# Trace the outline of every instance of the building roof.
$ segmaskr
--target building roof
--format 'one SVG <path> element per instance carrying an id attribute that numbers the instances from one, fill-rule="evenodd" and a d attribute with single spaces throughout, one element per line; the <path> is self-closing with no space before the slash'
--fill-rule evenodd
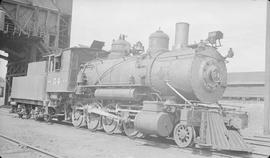
<path id="1" fill-rule="evenodd" d="M 264 91 L 264 86 L 250 86 L 252 87 L 246 86 L 238 86 L 236 87 L 227 87 L 223 95 L 223 97 L 248 97 L 246 98 L 253 97 L 263 97 L 264 95 L 265 89 Z"/>
<path id="2" fill-rule="evenodd" d="M 58 8 L 54 5 L 52 0 L 13 0 L 13 1 L 24 4 L 34 6 L 38 6 L 38 7 L 47 9 L 52 10 L 58 12 Z"/>
<path id="3" fill-rule="evenodd" d="M 264 72 L 260 71 L 261 72 L 236 72 L 228 73 L 227 81 L 228 85 L 251 85 L 264 84 Z"/>
<path id="4" fill-rule="evenodd" d="M 73 0 L 11 0 L 18 3 L 20 3 L 25 4 L 31 6 L 35 6 L 46 9 L 51 10 L 57 12 L 59 12 L 59 10 L 63 13 L 71 15 L 72 13 L 72 6 Z M 3 0 L 8 2 L 10 0 Z"/>

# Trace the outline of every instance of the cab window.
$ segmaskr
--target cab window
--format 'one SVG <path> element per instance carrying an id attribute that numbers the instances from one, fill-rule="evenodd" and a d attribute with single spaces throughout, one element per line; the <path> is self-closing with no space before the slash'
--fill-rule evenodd
<path id="1" fill-rule="evenodd" d="M 56 56 L 52 55 L 53 56 L 50 56 L 48 60 L 49 60 L 48 64 L 49 64 L 48 70 L 50 71 L 48 72 L 55 72 L 60 71 L 61 67 L 61 55 Z"/>
<path id="2" fill-rule="evenodd" d="M 55 71 L 60 71 L 61 67 L 61 55 L 56 57 L 55 58 Z"/>
<path id="3" fill-rule="evenodd" d="M 50 56 L 49 59 L 49 70 L 48 68 L 49 72 L 54 72 L 54 56 Z"/>

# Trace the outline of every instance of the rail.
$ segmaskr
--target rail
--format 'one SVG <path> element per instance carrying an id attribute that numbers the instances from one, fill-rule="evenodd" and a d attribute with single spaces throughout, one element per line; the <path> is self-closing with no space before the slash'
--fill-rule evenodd
<path id="1" fill-rule="evenodd" d="M 50 152 L 44 150 L 30 145 L 15 139 L 9 137 L 0 133 L 0 137 L 12 143 L 17 144 L 21 146 L 24 146 L 35 151 L 46 155 L 54 158 L 61 158 L 63 157 Z"/>

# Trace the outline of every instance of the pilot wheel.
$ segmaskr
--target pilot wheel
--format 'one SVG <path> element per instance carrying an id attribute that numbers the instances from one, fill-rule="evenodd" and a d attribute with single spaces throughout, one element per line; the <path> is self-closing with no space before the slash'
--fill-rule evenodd
<path id="1" fill-rule="evenodd" d="M 181 148 L 190 147 L 194 144 L 195 132 L 194 128 L 192 126 L 188 126 L 181 123 L 180 123 L 176 125 L 174 129 L 174 140 L 179 147 Z"/>

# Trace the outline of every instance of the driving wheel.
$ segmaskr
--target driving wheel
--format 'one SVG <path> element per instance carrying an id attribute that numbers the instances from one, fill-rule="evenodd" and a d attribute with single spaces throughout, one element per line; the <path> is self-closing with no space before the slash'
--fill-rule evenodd
<path id="1" fill-rule="evenodd" d="M 88 112 L 89 111 L 91 111 L 91 110 L 96 108 L 99 109 L 101 108 L 101 105 L 95 102 L 87 106 L 88 111 L 87 112 L 86 116 L 86 120 L 87 128 L 92 131 L 94 131 L 98 129 L 99 126 L 100 128 L 101 116 L 99 114 Z"/>
<path id="2" fill-rule="evenodd" d="M 72 122 L 73 126 L 79 128 L 85 126 L 85 122 L 83 112 L 83 108 L 82 110 L 83 105 L 81 103 L 77 103 L 75 107 L 73 108 L 72 113 Z"/>
<path id="3" fill-rule="evenodd" d="M 105 116 L 102 116 L 102 124 L 104 131 L 108 134 L 113 134 L 114 132 L 117 128 L 119 123 L 118 122 L 118 121 L 113 118 Z M 105 107 L 105 111 L 112 114 L 115 114 L 116 105 L 114 104 L 110 104 Z"/>
<path id="4" fill-rule="evenodd" d="M 125 134 L 129 137 L 134 137 L 138 135 L 139 131 L 135 128 L 134 123 L 134 121 L 133 121 L 129 118 L 123 122 L 123 129 Z"/>

